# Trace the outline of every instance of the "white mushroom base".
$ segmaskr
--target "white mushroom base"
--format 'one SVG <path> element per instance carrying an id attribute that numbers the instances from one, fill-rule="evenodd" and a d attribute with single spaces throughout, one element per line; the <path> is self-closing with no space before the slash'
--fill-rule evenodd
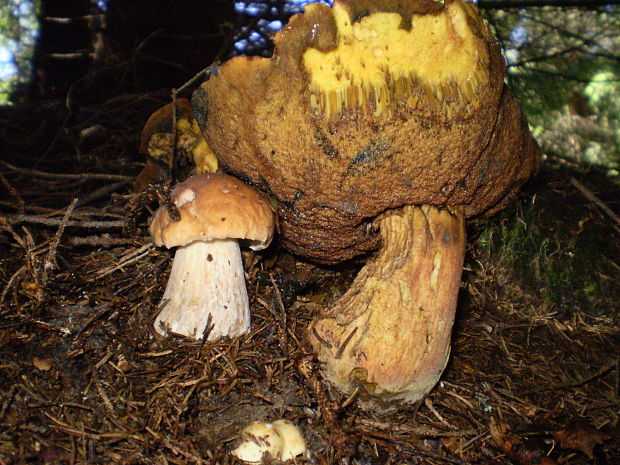
<path id="1" fill-rule="evenodd" d="M 299 429 L 291 422 L 287 420 L 278 420 L 271 423 L 267 423 L 259 421 L 251 423 L 240 432 L 241 443 L 237 448 L 232 451 L 232 454 L 241 460 L 248 463 L 264 463 L 264 459 L 268 459 L 267 455 L 272 459 L 280 461 L 288 461 L 306 452 L 306 443 Z"/>
<path id="2" fill-rule="evenodd" d="M 162 335 L 173 333 L 195 339 L 202 339 L 210 316 L 210 323 L 212 327 L 207 340 L 212 341 L 222 336 L 234 337 L 248 332 L 250 328 L 250 313 L 243 266 L 239 246 L 236 240 L 217 240 L 208 242 L 196 242 L 177 248 L 168 283 L 160 305 L 162 308 L 154 323 L 155 330 Z"/>

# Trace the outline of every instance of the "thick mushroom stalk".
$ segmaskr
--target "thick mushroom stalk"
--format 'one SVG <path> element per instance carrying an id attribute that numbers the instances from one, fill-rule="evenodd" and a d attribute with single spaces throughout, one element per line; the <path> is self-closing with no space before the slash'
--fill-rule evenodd
<path id="1" fill-rule="evenodd" d="M 221 336 L 235 337 L 248 332 L 250 328 L 250 313 L 242 260 L 239 246 L 236 240 L 218 240 L 209 242 L 197 241 L 176 250 L 168 283 L 162 299 L 162 308 L 153 325 L 158 333 L 165 335 L 169 332 L 199 339 L 208 331 L 208 340 L 215 340 Z"/>
<path id="2" fill-rule="evenodd" d="M 447 362 L 450 351 L 450 336 L 454 318 L 465 250 L 464 214 L 428 206 L 408 206 L 401 210 L 389 212 L 378 220 L 382 239 L 381 249 L 361 270 L 350 288 L 326 314 L 315 319 L 310 326 L 309 338 L 320 359 L 325 363 L 325 373 L 334 384 L 347 393 L 360 384 L 372 395 L 411 402 L 418 400 L 436 384 Z"/>

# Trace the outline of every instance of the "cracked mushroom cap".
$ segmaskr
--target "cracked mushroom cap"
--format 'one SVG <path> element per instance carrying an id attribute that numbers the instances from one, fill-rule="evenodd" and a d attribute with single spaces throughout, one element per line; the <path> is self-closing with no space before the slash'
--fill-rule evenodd
<path id="1" fill-rule="evenodd" d="M 280 461 L 287 461 L 293 459 L 306 451 L 306 443 L 299 429 L 291 422 L 287 420 L 278 420 L 271 423 L 267 423 L 260 421 L 254 422 L 245 427 L 240 434 L 242 442 L 237 448 L 232 451 L 233 455 L 248 463 L 264 463 L 265 454 L 267 454 L 273 459 Z"/>
<path id="2" fill-rule="evenodd" d="M 375 248 L 379 240 L 371 224 L 380 213 L 407 205 L 429 205 L 462 209 L 466 216 L 491 213 L 506 206 L 539 163 L 539 149 L 505 81 L 505 63 L 498 46 L 475 5 L 458 0 L 446 0 L 444 4 L 428 0 L 337 0 L 331 9 L 319 3 L 306 6 L 304 14 L 295 15 L 275 37 L 275 52 L 273 58 L 237 57 L 230 60 L 195 92 L 191 104 L 207 141 L 226 168 L 277 199 L 282 242 L 294 252 L 319 262 L 335 263 Z"/>
<path id="3" fill-rule="evenodd" d="M 158 209 L 150 226 L 151 235 L 155 245 L 168 247 L 183 246 L 196 241 L 209 241 L 221 239 L 239 239 L 248 241 L 252 250 L 262 250 L 270 244 L 274 231 L 274 217 L 269 202 L 254 189 L 235 178 L 223 174 L 213 173 L 205 173 L 190 178 L 173 189 L 171 197 L 180 215 L 179 221 L 174 221 L 165 207 Z"/>

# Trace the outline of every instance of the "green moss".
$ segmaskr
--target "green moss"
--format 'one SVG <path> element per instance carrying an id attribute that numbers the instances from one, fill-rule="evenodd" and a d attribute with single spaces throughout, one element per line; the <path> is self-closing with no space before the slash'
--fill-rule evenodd
<path id="1" fill-rule="evenodd" d="M 585 185 L 590 186 L 603 200 L 608 199 L 611 204 L 620 197 L 620 186 L 602 172 L 591 169 L 586 175 L 562 168 L 546 166 L 538 179 L 524 190 L 521 200 L 513 208 L 506 210 L 493 218 L 480 220 L 473 225 L 471 233 L 477 253 L 491 265 L 499 265 L 508 270 L 514 280 L 531 292 L 556 304 L 558 311 L 569 311 L 577 307 L 593 316 L 611 315 L 617 312 L 620 299 L 620 232 L 614 226 L 614 222 L 570 184 L 570 177 L 582 178 Z"/>

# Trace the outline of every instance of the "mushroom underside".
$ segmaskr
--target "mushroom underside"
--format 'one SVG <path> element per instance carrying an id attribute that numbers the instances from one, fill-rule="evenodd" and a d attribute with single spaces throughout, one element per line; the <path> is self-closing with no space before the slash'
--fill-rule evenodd
<path id="1" fill-rule="evenodd" d="M 382 241 L 381 249 L 360 271 L 349 290 L 326 313 L 315 318 L 309 327 L 308 338 L 324 365 L 327 378 L 341 390 L 349 393 L 361 385 L 370 395 L 386 399 L 414 402 L 424 396 L 437 382 L 447 363 L 450 350 L 450 336 L 454 318 L 465 250 L 464 216 L 461 212 L 428 206 L 409 206 L 388 212 L 378 220 Z"/>
<path id="2" fill-rule="evenodd" d="M 213 341 L 222 336 L 234 337 L 248 332 L 250 328 L 250 313 L 244 273 L 239 245 L 236 240 L 216 240 L 208 242 L 196 241 L 176 250 L 167 286 L 160 305 L 161 310 L 155 319 L 154 326 L 157 332 L 163 335 L 172 333 L 195 339 L 201 339 L 209 327 L 207 340 Z"/>

